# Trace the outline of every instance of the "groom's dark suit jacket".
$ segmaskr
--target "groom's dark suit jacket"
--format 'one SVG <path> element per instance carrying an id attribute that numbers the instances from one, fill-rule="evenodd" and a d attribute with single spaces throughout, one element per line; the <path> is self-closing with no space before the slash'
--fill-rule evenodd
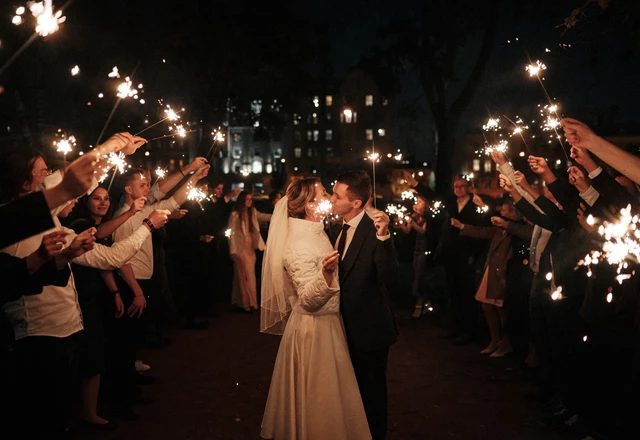
<path id="1" fill-rule="evenodd" d="M 376 236 L 376 229 L 370 217 L 365 213 L 354 234 L 353 238 L 339 267 L 340 297 L 340 306 L 349 346 L 361 351 L 370 351 L 388 347 L 396 341 L 398 332 L 392 310 L 389 303 L 387 287 L 397 281 L 398 271 L 398 262 L 392 237 L 382 242 Z M 332 235 L 337 239 L 338 233 Z"/>

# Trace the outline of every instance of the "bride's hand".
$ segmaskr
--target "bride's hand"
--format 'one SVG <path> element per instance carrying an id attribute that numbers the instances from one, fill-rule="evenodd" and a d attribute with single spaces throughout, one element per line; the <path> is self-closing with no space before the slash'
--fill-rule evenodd
<path id="1" fill-rule="evenodd" d="M 339 259 L 339 255 L 337 251 L 334 251 L 329 254 L 325 256 L 322 262 L 322 270 L 328 274 L 333 274 L 338 267 Z"/>

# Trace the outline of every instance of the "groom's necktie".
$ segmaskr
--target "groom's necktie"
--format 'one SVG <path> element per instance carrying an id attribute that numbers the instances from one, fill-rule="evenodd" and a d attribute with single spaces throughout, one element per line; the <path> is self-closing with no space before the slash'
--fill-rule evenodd
<path id="1" fill-rule="evenodd" d="M 340 256 L 340 260 L 342 260 L 344 256 L 344 251 L 346 242 L 347 230 L 349 229 L 350 225 L 346 223 L 344 223 L 342 227 L 342 229 L 337 249 Z"/>

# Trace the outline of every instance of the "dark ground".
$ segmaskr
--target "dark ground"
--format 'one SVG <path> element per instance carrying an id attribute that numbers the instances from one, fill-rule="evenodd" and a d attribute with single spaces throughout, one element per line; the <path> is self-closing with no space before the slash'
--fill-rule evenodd
<path id="1" fill-rule="evenodd" d="M 418 320 L 411 320 L 409 299 L 394 304 L 401 336 L 390 352 L 388 374 L 389 392 L 389 440 L 444 439 L 493 440 L 554 440 L 564 438 L 544 425 L 537 404 L 524 398 L 525 393 L 532 390 L 532 373 L 525 371 L 521 356 L 513 354 L 501 359 L 492 359 L 479 354 L 485 342 L 455 348 L 449 341 L 438 337 L 440 328 L 435 317 L 427 315 Z M 136 407 L 143 418 L 136 422 L 118 422 L 118 430 L 111 432 L 96 432 L 77 427 L 73 432 L 73 439 L 165 440 L 205 440 L 211 439 L 248 440 L 259 439 L 260 425 L 280 337 L 259 333 L 259 315 L 248 315 L 225 310 L 220 318 L 210 318 L 210 329 L 200 331 L 177 329 L 167 332 L 173 343 L 163 348 L 141 350 L 138 357 L 153 367 L 147 374 L 157 377 L 157 382 L 144 388 L 147 395 L 153 398 L 153 403 Z"/>

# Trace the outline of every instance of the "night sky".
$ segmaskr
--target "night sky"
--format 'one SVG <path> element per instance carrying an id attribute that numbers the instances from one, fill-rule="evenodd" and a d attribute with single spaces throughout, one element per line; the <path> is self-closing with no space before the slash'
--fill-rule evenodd
<path id="1" fill-rule="evenodd" d="M 255 9 L 252 2 L 173 2 L 74 0 L 66 13 L 68 20 L 57 34 L 30 47 L 0 81 L 9 90 L 15 85 L 27 95 L 28 85 L 22 75 L 36 56 L 44 59 L 50 79 L 45 98 L 50 101 L 46 112 L 48 122 L 71 125 L 78 124 L 78 113 L 97 110 L 80 106 L 105 87 L 105 75 L 115 64 L 125 71 L 131 70 L 139 58 L 153 54 L 152 63 L 147 58 L 139 71 L 140 80 L 149 85 L 149 94 L 190 104 L 196 102 L 200 92 L 189 70 L 183 68 L 182 59 L 197 62 L 203 58 L 220 56 L 215 45 L 219 35 L 231 39 L 237 31 L 238 40 L 250 50 L 234 47 L 228 59 L 236 63 L 228 69 L 241 68 L 244 57 L 254 56 L 268 37 L 260 27 L 253 36 L 249 26 L 238 31 L 237 22 L 244 19 L 243 12 Z M 560 48 L 559 43 L 574 43 L 579 36 L 570 34 L 563 38 L 555 28 L 583 0 L 543 1 L 528 9 L 515 9 L 516 1 L 503 1 L 495 43 L 486 74 L 458 129 L 458 135 L 478 129 L 490 114 L 520 115 L 525 120 L 537 114 L 536 105 L 546 103 L 541 88 L 524 70 L 528 55 L 533 59 L 541 59 L 548 66 L 545 83 L 550 93 L 562 103 L 562 115 L 574 116 L 590 123 L 609 121 L 609 126 L 627 126 L 637 123 L 636 102 L 640 88 L 637 78 L 640 61 L 638 55 L 624 56 L 630 38 L 622 29 L 604 37 L 591 36 L 569 48 Z M 418 16 L 424 2 L 416 0 L 389 0 L 319 1 L 292 2 L 294 14 L 262 6 L 265 20 L 275 20 L 273 25 L 293 33 L 287 37 L 296 40 L 295 32 L 310 33 L 318 25 L 328 25 L 329 58 L 335 78 L 343 75 L 364 56 L 371 55 L 376 47 L 384 46 L 384 42 L 376 38 L 376 29 L 394 21 Z M 410 144 L 419 159 L 434 160 L 429 111 L 414 71 L 398 74 L 397 104 L 416 103 L 416 115 L 422 137 L 409 143 L 399 134 L 397 140 L 399 149 Z M 10 19 L 18 3 L 1 7 L 2 14 L 0 60 L 4 61 L 28 33 L 11 25 Z M 188 30 L 198 20 L 197 7 L 206 3 L 211 6 L 211 43 L 203 44 L 200 37 Z M 460 60 L 459 79 L 463 81 L 477 49 L 480 34 L 466 45 L 468 52 Z M 16 105 L 10 92 L 0 96 L 0 109 L 3 119 L 11 121 Z M 83 78 L 74 82 L 67 70 L 75 64 L 81 65 Z M 124 108 L 115 121 L 114 129 L 133 113 Z M 298 67 L 312 75 L 318 71 L 310 64 Z M 170 60 L 165 66 L 159 63 L 165 47 Z M 461 87 L 459 81 L 449 85 L 453 94 Z M 212 77 L 226 66 L 215 66 Z M 111 108 L 110 103 L 104 103 L 102 113 Z M 483 2 L 475 2 L 477 8 L 483 7 Z"/>

